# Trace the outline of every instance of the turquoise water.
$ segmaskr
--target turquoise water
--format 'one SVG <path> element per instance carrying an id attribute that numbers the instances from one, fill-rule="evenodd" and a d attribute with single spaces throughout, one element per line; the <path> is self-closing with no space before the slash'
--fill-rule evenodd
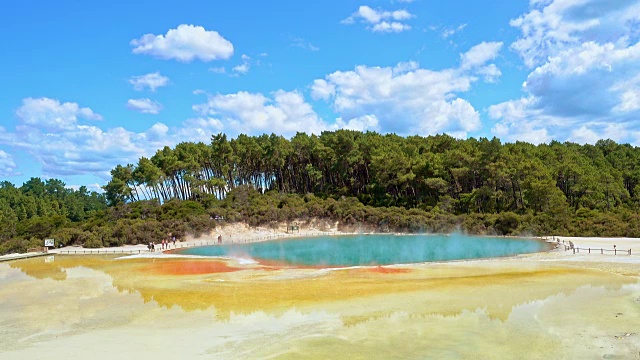
<path id="1" fill-rule="evenodd" d="M 271 261 L 293 265 L 314 266 L 337 266 L 382 265 L 497 257 L 543 251 L 548 247 L 544 242 L 528 239 L 478 237 L 459 235 L 399 235 L 377 234 L 375 235 L 330 236 L 280 240 L 254 243 L 219 245 L 182 249 L 174 253 L 181 254 L 221 257 L 237 257 Z"/>

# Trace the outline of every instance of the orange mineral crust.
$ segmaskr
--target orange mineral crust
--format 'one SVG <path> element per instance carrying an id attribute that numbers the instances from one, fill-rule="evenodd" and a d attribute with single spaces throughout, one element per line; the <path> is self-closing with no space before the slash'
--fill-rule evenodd
<path id="1" fill-rule="evenodd" d="M 166 260 L 154 261 L 142 269 L 142 271 L 160 275 L 194 275 L 209 274 L 233 272 L 242 270 L 241 268 L 229 266 L 223 261 L 176 259 L 178 260 Z"/>

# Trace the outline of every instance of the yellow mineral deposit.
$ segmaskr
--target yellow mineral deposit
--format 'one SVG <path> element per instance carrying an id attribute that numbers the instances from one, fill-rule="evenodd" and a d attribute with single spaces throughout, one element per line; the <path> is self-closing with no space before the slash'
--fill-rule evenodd
<path id="1" fill-rule="evenodd" d="M 316 359 L 339 358 L 358 359 L 463 358 L 486 359 L 510 358 L 535 359 L 616 357 L 634 359 L 640 349 L 640 288 L 634 268 L 620 264 L 611 271 L 601 271 L 597 265 L 550 263 L 527 258 L 378 267 L 332 269 L 296 268 L 204 259 L 148 258 L 117 259 L 104 256 L 56 256 L 53 262 L 39 258 L 0 264 L 0 358 L 69 358 L 116 358 L 124 356 L 140 358 L 249 358 Z"/>

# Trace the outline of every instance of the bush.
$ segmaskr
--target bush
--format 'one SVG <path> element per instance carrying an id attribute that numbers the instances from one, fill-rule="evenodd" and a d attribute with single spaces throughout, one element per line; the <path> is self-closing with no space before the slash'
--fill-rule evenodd
<path id="1" fill-rule="evenodd" d="M 91 235 L 85 242 L 83 246 L 87 248 L 99 248 L 104 247 L 103 243 L 101 239 L 95 235 Z"/>
<path id="2" fill-rule="evenodd" d="M 500 214 L 494 225 L 494 229 L 501 235 L 510 235 L 519 227 L 520 223 L 520 219 L 518 215 L 512 212 L 505 212 Z"/>

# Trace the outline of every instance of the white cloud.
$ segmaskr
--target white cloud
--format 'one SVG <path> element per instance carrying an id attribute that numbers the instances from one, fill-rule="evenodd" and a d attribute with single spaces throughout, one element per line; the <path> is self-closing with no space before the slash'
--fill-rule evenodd
<path id="1" fill-rule="evenodd" d="M 444 28 L 440 33 L 441 37 L 445 39 L 449 38 L 458 33 L 463 31 L 467 26 L 467 24 L 462 24 L 458 26 L 453 28 Z M 437 29 L 437 26 L 436 28 L 433 29 Z"/>
<path id="2" fill-rule="evenodd" d="M 78 118 L 82 118 L 92 120 L 100 120 L 103 118 L 98 114 L 94 113 L 90 108 L 82 108 L 76 103 L 67 102 L 62 104 L 57 100 L 42 97 L 44 98 L 25 98 L 21 107 L 16 112 L 17 116 L 21 119 L 24 124 L 28 126 L 38 126 L 47 130 L 57 130 L 71 128 L 76 125 Z"/>
<path id="3" fill-rule="evenodd" d="M 233 73 L 244 74 L 248 73 L 250 67 L 249 64 L 245 63 L 243 63 L 232 68 Z"/>
<path id="4" fill-rule="evenodd" d="M 166 86 L 169 82 L 169 78 L 161 75 L 159 72 L 155 72 L 140 76 L 134 76 L 129 79 L 129 83 L 133 86 L 135 90 L 140 91 L 144 90 L 146 88 L 153 92 L 158 88 Z"/>
<path id="5" fill-rule="evenodd" d="M 6 177 L 10 176 L 19 175 L 16 171 L 17 166 L 16 165 L 12 155 L 7 153 L 0 149 L 0 176 Z"/>
<path id="6" fill-rule="evenodd" d="M 242 64 L 237 65 L 232 68 L 233 75 L 244 75 L 248 73 L 250 68 L 250 62 L 251 58 L 248 55 L 244 54 L 241 56 L 242 62 L 243 60 Z"/>
<path id="7" fill-rule="evenodd" d="M 640 5 L 637 1 L 569 0 L 557 0 L 541 2 L 532 2 L 532 11 L 510 22 L 522 31 L 522 36 L 510 46 L 532 70 L 522 88 L 526 96 L 489 107 L 489 116 L 497 121 L 493 133 L 502 133 L 507 140 L 519 140 L 536 133 L 538 141 L 547 141 L 551 139 L 592 142 L 600 138 L 609 138 L 622 142 L 637 142 L 640 125 L 636 120 L 640 114 L 640 98 L 638 88 L 640 84 Z"/>
<path id="8" fill-rule="evenodd" d="M 410 72 L 419 69 L 419 63 L 418 63 L 414 61 L 411 61 L 407 62 L 402 62 L 397 64 L 393 69 L 393 74 L 397 76 L 398 75 Z"/>
<path id="9" fill-rule="evenodd" d="M 357 11 L 347 18 L 342 21 L 343 24 L 352 24 L 359 20 L 363 23 L 368 24 L 367 29 L 373 32 L 400 32 L 410 30 L 411 26 L 403 22 L 416 16 L 403 9 L 401 10 L 389 11 L 377 10 L 365 5 L 359 7 Z"/>
<path id="10" fill-rule="evenodd" d="M 178 132 L 178 136 L 185 139 L 200 139 L 198 141 L 209 142 L 211 135 L 218 133 L 224 130 L 224 126 L 220 120 L 209 117 L 201 117 L 197 118 L 192 118 L 185 121 L 182 128 Z"/>
<path id="11" fill-rule="evenodd" d="M 336 85 L 327 81 L 324 79 L 316 79 L 313 84 L 311 88 L 312 90 L 311 95 L 314 100 L 325 99 L 323 100 L 328 100 L 331 96 L 335 95 Z"/>
<path id="12" fill-rule="evenodd" d="M 519 28 L 522 32 L 522 36 L 510 46 L 519 53 L 527 66 L 534 67 L 544 63 L 549 56 L 553 56 L 569 47 L 581 44 L 586 41 L 590 41 L 601 44 L 612 42 L 617 43 L 623 47 L 638 40 L 638 22 L 640 18 L 640 4 L 635 0 L 551 0 L 547 1 L 531 1 L 531 12 L 509 22 L 513 26 Z"/>
<path id="13" fill-rule="evenodd" d="M 469 102 L 459 97 L 459 94 L 469 91 L 479 75 L 494 79 L 501 75 L 495 64 L 487 64 L 499 51 L 501 43 L 483 43 L 462 54 L 460 67 L 436 71 L 420 68 L 416 62 L 399 63 L 396 67 L 378 67 L 358 66 L 352 71 L 338 71 L 328 75 L 323 79 L 316 79 L 311 87 L 311 97 L 317 100 L 322 99 L 328 101 L 340 119 L 361 119 L 365 116 L 373 116 L 376 120 L 375 127 L 385 132 L 395 132 L 401 134 L 418 134 L 425 135 L 445 132 L 458 137 L 463 137 L 480 127 L 480 119 L 478 113 Z"/>
<path id="14" fill-rule="evenodd" d="M 244 75 L 248 73 L 250 69 L 252 64 L 251 57 L 245 54 L 241 55 L 242 63 L 232 67 L 228 73 L 227 69 L 224 67 L 213 67 L 208 69 L 208 71 L 218 74 L 226 74 L 231 77 L 237 77 L 241 75 Z M 261 61 L 252 62 L 259 66 Z"/>
<path id="15" fill-rule="evenodd" d="M 498 54 L 503 44 L 502 42 L 483 42 L 479 44 L 474 46 L 467 52 L 461 55 L 461 67 L 464 69 L 468 69 L 480 66 L 485 64 L 489 61 L 494 59 Z"/>
<path id="16" fill-rule="evenodd" d="M 155 101 L 153 101 L 147 98 L 141 99 L 129 99 L 127 102 L 127 108 L 131 110 L 146 114 L 159 114 L 162 108 L 161 104 Z"/>
<path id="17" fill-rule="evenodd" d="M 411 29 L 411 26 L 398 22 L 389 22 L 383 21 L 381 22 L 376 24 L 370 29 L 374 32 L 400 32 Z"/>
<path id="18" fill-rule="evenodd" d="M 369 114 L 354 118 L 353 118 L 346 122 L 341 118 L 337 118 L 335 124 L 331 125 L 331 130 L 344 129 L 360 131 L 379 131 L 378 120 L 376 116 L 372 114 Z"/>
<path id="19" fill-rule="evenodd" d="M 291 46 L 297 47 L 303 49 L 310 51 L 315 52 L 320 50 L 320 48 L 302 38 L 297 37 L 293 37 L 292 40 Z"/>
<path id="20" fill-rule="evenodd" d="M 10 131 L 0 127 L 0 144 L 25 151 L 42 165 L 43 176 L 58 178 L 74 175 L 82 175 L 91 174 L 106 179 L 110 178 L 109 171 L 118 164 L 135 163 L 142 156 L 152 156 L 156 151 L 164 146 L 172 146 L 183 141 L 199 141 L 208 142 L 212 134 L 219 132 L 223 125 L 216 119 L 189 119 L 174 128 L 158 122 L 143 132 L 133 132 L 121 127 L 104 129 L 79 121 L 83 119 L 92 120 L 100 117 L 87 108 L 83 108 L 75 103 L 61 103 L 56 100 L 47 98 L 35 99 L 23 99 L 23 106 L 16 111 L 18 123 L 14 130 Z M 14 159 L 0 154 L 0 171 L 7 171 L 13 169 Z M 52 118 L 61 120 L 51 127 Z"/>
<path id="21" fill-rule="evenodd" d="M 130 42 L 133 47 L 133 53 L 138 54 L 145 54 L 164 59 L 175 59 L 182 62 L 190 62 L 195 59 L 206 62 L 218 59 L 228 59 L 233 55 L 234 49 L 233 44 L 223 37 L 216 31 L 210 31 L 201 26 L 181 24 L 175 29 L 171 29 L 164 35 L 147 34 Z"/>
<path id="22" fill-rule="evenodd" d="M 286 135 L 292 135 L 299 131 L 318 134 L 328 127 L 318 116 L 312 108 L 310 104 L 306 103 L 302 95 L 297 91 L 290 92 L 279 90 L 272 94 L 272 99 L 259 93 L 240 92 L 226 95 L 218 94 L 209 96 L 207 103 L 194 106 L 194 110 L 202 116 L 217 119 L 224 127 L 228 131 L 251 134 L 276 132 Z"/>
<path id="23" fill-rule="evenodd" d="M 259 93 L 240 92 L 233 94 L 224 94 L 209 95 L 206 103 L 195 105 L 194 109 L 201 117 L 188 120 L 189 124 L 196 128 L 207 128 L 212 129 L 212 133 L 223 130 L 228 134 L 235 135 L 240 133 L 251 134 L 259 134 L 275 132 L 287 136 L 291 136 L 298 132 L 302 132 L 319 134 L 326 130 L 348 129 L 361 131 L 372 130 L 379 131 L 378 120 L 375 114 L 369 114 L 350 118 L 346 121 L 338 117 L 333 124 L 328 124 L 320 118 L 305 100 L 302 94 L 296 91 L 289 92 L 282 90 L 278 90 L 269 97 Z"/>
<path id="24" fill-rule="evenodd" d="M 484 77 L 484 81 L 488 83 L 493 83 L 497 82 L 497 80 L 502 74 L 498 67 L 494 64 L 489 64 L 489 65 L 482 67 L 477 70 L 477 74 L 482 76 Z"/>

